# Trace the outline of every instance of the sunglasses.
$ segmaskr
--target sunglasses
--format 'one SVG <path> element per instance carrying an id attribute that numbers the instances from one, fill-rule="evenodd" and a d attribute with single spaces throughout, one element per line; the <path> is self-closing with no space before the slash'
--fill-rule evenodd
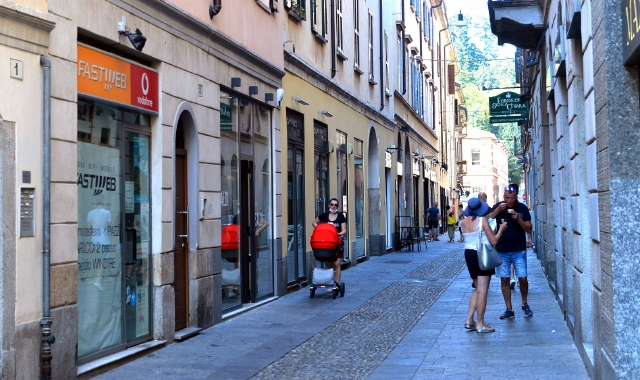
<path id="1" fill-rule="evenodd" d="M 516 188 L 511 186 L 508 186 L 504 188 L 505 191 L 510 192 L 517 192 L 517 189 Z"/>
<path id="2" fill-rule="evenodd" d="M 330 203 L 329 206 L 336 206 L 337 208 L 338 204 L 336 203 Z"/>

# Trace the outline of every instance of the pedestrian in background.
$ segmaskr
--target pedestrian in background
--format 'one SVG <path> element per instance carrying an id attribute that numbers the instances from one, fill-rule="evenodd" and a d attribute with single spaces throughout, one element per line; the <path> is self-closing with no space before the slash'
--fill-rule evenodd
<path id="1" fill-rule="evenodd" d="M 489 242 L 492 246 L 498 243 L 506 226 L 503 224 L 496 235 L 487 218 L 483 217 L 487 214 L 489 207 L 486 203 L 477 198 L 471 198 L 468 202 L 468 206 L 464 211 L 465 218 L 462 222 L 462 228 L 465 233 L 482 232 L 474 235 L 470 235 L 465 244 L 465 259 L 470 277 L 472 278 L 475 288 L 469 301 L 468 314 L 464 327 L 471 330 L 475 329 L 477 333 L 490 333 L 496 330 L 486 323 L 484 319 L 486 309 L 488 290 L 492 274 L 495 274 L 495 269 L 487 270 L 480 269 L 478 260 L 477 251 L 481 234 L 483 242 Z M 477 318 L 474 320 L 474 313 Z"/>
<path id="2" fill-rule="evenodd" d="M 438 229 L 439 217 L 440 211 L 438 207 L 438 202 L 433 202 L 432 207 L 428 209 L 427 214 L 428 212 L 429 241 L 438 241 Z"/>
<path id="3" fill-rule="evenodd" d="M 496 268 L 497 276 L 501 278 L 501 288 L 506 306 L 505 312 L 501 315 L 499 319 L 511 319 L 515 317 L 515 313 L 513 309 L 511 299 L 510 274 L 511 264 L 513 263 L 520 290 L 522 301 L 521 307 L 526 317 L 532 317 L 533 313 L 528 304 L 527 299 L 528 294 L 527 261 L 526 251 L 527 245 L 527 235 L 532 232 L 531 216 L 527 207 L 517 201 L 518 189 L 517 184 L 511 184 L 504 189 L 504 201 L 495 204 L 489 216 L 496 218 L 499 226 L 506 221 L 507 227 L 503 238 L 495 247 L 502 259 L 502 265 Z"/>
<path id="4" fill-rule="evenodd" d="M 457 219 L 454 214 L 453 211 L 449 211 L 447 217 L 447 230 L 449 238 L 449 242 L 453 244 L 455 235 L 455 229 L 457 225 Z"/>

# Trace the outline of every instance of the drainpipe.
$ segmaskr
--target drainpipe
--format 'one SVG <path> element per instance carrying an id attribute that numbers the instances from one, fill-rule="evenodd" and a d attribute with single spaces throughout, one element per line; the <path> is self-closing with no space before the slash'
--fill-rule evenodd
<path id="1" fill-rule="evenodd" d="M 406 54 L 405 41 L 406 33 L 404 28 L 403 27 L 401 45 L 402 49 L 403 79 L 403 84 L 402 95 L 406 94 L 407 87 L 406 80 L 407 73 L 406 72 Z M 404 26 L 405 20 L 405 6 L 404 1 L 401 1 L 402 22 Z"/>
<path id="2" fill-rule="evenodd" d="M 331 78 L 335 77 L 337 71 L 336 66 L 336 48 L 335 43 L 336 45 L 335 36 L 335 9 L 334 0 L 331 0 L 331 42 L 332 59 L 331 74 Z"/>
<path id="3" fill-rule="evenodd" d="M 380 47 L 380 79 L 381 83 L 380 87 L 381 101 L 381 106 L 380 111 L 384 110 L 385 104 L 385 79 L 384 75 L 385 71 L 385 65 L 384 58 L 385 56 L 383 51 L 384 47 L 383 36 L 384 29 L 383 18 L 383 8 L 382 1 L 379 1 L 380 26 L 380 35 L 379 39 Z"/>
<path id="4" fill-rule="evenodd" d="M 40 322 L 41 332 L 41 374 L 43 380 L 51 380 L 51 344 L 55 343 L 55 338 L 51 333 L 52 320 L 50 317 L 50 163 L 50 144 L 51 136 L 50 129 L 51 107 L 51 62 L 49 58 L 45 56 L 41 56 L 40 63 L 43 68 L 44 79 L 43 98 L 43 247 L 42 251 L 43 255 L 43 315 Z"/>

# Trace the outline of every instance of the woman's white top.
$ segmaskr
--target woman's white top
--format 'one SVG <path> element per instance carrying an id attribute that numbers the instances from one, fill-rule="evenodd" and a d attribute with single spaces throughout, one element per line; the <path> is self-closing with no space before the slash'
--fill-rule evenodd
<path id="1" fill-rule="evenodd" d="M 480 233 L 482 230 L 483 221 L 484 217 L 480 217 L 476 219 L 480 220 L 479 221 L 476 230 L 468 235 L 465 235 L 465 249 L 476 250 L 478 246 L 480 235 Z M 489 219 L 488 222 L 492 230 L 495 230 L 496 224 L 495 219 Z M 489 243 L 488 239 L 483 230 L 482 237 L 484 243 Z M 466 218 L 471 218 L 470 216 Z"/>

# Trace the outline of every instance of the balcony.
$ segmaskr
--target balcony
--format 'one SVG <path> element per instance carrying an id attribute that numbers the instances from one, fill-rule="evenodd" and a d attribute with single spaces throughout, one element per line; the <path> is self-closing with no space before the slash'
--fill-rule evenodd
<path id="1" fill-rule="evenodd" d="M 491 30 L 498 38 L 499 46 L 508 43 L 522 49 L 535 49 L 544 32 L 544 19 L 543 10 L 538 0 L 519 0 L 503 1 L 489 0 L 488 5 L 490 18 Z"/>
<path id="2" fill-rule="evenodd" d="M 458 126 L 456 126 L 455 130 L 457 134 L 456 137 L 456 138 L 461 139 L 466 137 L 467 135 L 467 125 L 463 125 L 458 128 Z"/>
<path id="3" fill-rule="evenodd" d="M 457 172 L 459 175 L 463 175 L 467 174 L 467 162 L 468 161 L 465 160 L 457 162 Z"/>

